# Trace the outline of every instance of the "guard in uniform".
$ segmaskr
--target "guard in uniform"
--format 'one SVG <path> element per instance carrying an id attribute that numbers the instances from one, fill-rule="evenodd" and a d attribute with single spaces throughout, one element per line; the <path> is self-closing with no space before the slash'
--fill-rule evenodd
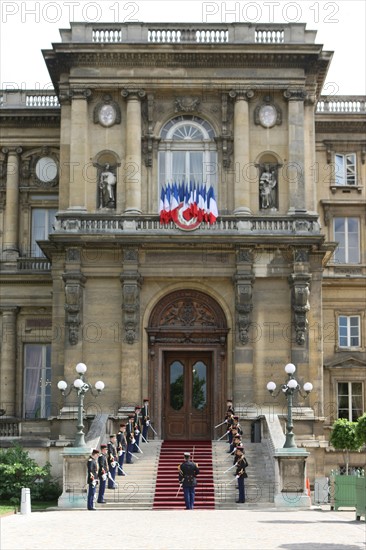
<path id="1" fill-rule="evenodd" d="M 108 453 L 108 464 L 109 468 L 108 483 L 108 489 L 115 489 L 116 487 L 115 480 L 117 468 L 118 460 L 116 445 L 116 435 L 111 433 L 110 440 L 107 445 Z"/>
<path id="2" fill-rule="evenodd" d="M 148 429 L 150 424 L 149 407 L 149 400 L 144 398 L 143 402 L 143 406 L 141 411 L 142 421 L 142 440 L 143 442 L 148 441 Z"/>
<path id="3" fill-rule="evenodd" d="M 87 502 L 87 510 L 96 510 L 94 503 L 96 488 L 98 481 L 98 466 L 97 459 L 99 454 L 98 450 L 94 449 L 91 454 L 88 460 L 87 465 L 87 481 L 88 485 Z"/>
<path id="4" fill-rule="evenodd" d="M 131 464 L 133 463 L 132 456 L 133 449 L 135 441 L 134 430 L 134 419 L 135 415 L 132 413 L 130 414 L 129 415 L 128 422 L 126 426 L 127 451 L 126 462 L 127 464 Z"/>
<path id="5" fill-rule="evenodd" d="M 238 445 L 236 449 L 236 454 L 238 457 L 236 461 L 236 477 L 238 481 L 239 497 L 236 503 L 245 503 L 245 494 L 244 479 L 248 477 L 246 471 L 247 466 L 248 468 L 248 463 L 244 455 L 244 449 L 242 445 Z"/>
<path id="6" fill-rule="evenodd" d="M 185 461 L 178 466 L 179 480 L 180 483 L 183 488 L 185 501 L 186 509 L 194 509 L 195 492 L 195 488 L 197 484 L 197 476 L 199 472 L 198 464 L 191 461 L 189 452 L 184 452 L 184 457 Z"/>
<path id="7" fill-rule="evenodd" d="M 138 451 L 139 453 L 140 436 L 141 432 L 141 426 L 140 413 L 141 409 L 140 405 L 135 407 L 134 422 L 134 432 L 135 442 L 133 448 L 133 452 L 137 453 Z"/>
<path id="8" fill-rule="evenodd" d="M 98 465 L 99 489 L 97 502 L 102 504 L 106 502 L 104 498 L 105 491 L 108 475 L 109 469 L 107 457 L 108 448 L 106 444 L 101 444 L 101 452 L 98 457 Z"/>
<path id="9" fill-rule="evenodd" d="M 120 424 L 120 429 L 117 435 L 117 443 L 118 465 L 118 476 L 122 476 L 125 475 L 123 471 L 123 468 L 124 460 L 127 450 L 126 430 L 126 426 L 125 422 Z"/>

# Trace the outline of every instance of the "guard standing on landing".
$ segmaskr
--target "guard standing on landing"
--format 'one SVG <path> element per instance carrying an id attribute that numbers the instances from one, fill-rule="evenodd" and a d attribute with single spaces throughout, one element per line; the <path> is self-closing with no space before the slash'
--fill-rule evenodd
<path id="1" fill-rule="evenodd" d="M 99 487 L 98 498 L 97 502 L 102 504 L 106 503 L 104 497 L 109 469 L 107 457 L 108 448 L 106 444 L 101 444 L 101 453 L 98 457 L 98 463 L 99 469 L 98 473 L 99 481 Z"/>
<path id="2" fill-rule="evenodd" d="M 190 460 L 190 452 L 185 452 L 184 455 L 185 461 L 178 466 L 179 478 L 180 483 L 183 487 L 186 509 L 194 509 L 195 492 L 195 488 L 197 484 L 197 476 L 199 473 L 199 469 L 197 464 Z"/>
<path id="3" fill-rule="evenodd" d="M 99 454 L 98 450 L 94 449 L 91 454 L 88 460 L 87 465 L 87 481 L 88 485 L 87 504 L 87 510 L 96 510 L 94 502 L 96 489 L 96 486 L 98 482 L 98 467 L 97 458 Z"/>
<path id="4" fill-rule="evenodd" d="M 235 502 L 240 503 L 245 503 L 245 496 L 244 479 L 248 477 L 245 469 L 248 467 L 248 463 L 244 455 L 244 450 L 243 445 L 238 445 L 236 448 L 236 454 L 238 457 L 236 461 L 236 477 L 238 481 L 239 499 Z"/>

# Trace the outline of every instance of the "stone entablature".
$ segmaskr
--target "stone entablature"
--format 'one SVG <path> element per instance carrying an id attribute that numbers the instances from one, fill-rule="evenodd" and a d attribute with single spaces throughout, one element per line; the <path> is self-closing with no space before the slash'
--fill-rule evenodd
<path id="1" fill-rule="evenodd" d="M 60 109 L 60 104 L 58 98 L 54 90 L 20 90 L 0 90 L 0 109 L 25 109 L 29 110 L 40 109 Z M 320 96 L 317 104 L 315 113 L 316 119 L 321 118 L 321 115 L 329 115 L 333 116 L 344 115 L 358 115 L 366 113 L 366 96 L 351 95 L 349 96 L 340 95 L 329 98 L 328 96 Z"/>

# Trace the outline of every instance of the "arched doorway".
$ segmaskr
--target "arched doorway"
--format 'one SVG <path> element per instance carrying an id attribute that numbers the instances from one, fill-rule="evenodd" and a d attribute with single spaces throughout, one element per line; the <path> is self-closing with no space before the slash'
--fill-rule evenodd
<path id="1" fill-rule="evenodd" d="M 149 390 L 153 406 L 154 422 L 162 439 L 186 439 L 199 440 L 212 439 L 214 435 L 214 427 L 222 418 L 226 398 L 226 368 L 227 324 L 223 310 L 215 300 L 202 292 L 194 290 L 181 290 L 169 294 L 160 300 L 151 314 L 147 330 L 149 339 Z"/>

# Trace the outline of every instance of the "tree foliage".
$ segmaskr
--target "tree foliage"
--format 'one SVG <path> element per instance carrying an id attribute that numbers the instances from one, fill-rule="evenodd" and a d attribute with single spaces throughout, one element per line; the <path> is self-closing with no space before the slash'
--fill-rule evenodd
<path id="1" fill-rule="evenodd" d="M 50 471 L 52 465 L 49 463 L 42 467 L 37 464 L 35 460 L 30 457 L 28 452 L 18 445 L 15 445 L 8 449 L 0 450 L 0 477 L 1 481 L 0 488 L 0 500 L 8 500 L 15 504 L 19 504 L 21 495 L 21 488 L 29 488 L 31 492 L 31 498 L 35 501 L 40 500 L 44 501 L 56 499 L 61 493 L 60 487 L 56 481 L 52 479 Z"/>
<path id="2" fill-rule="evenodd" d="M 346 456 L 346 473 L 348 476 L 349 462 L 349 451 L 358 451 L 362 445 L 362 441 L 356 431 L 357 423 L 344 418 L 340 418 L 334 422 L 330 438 L 330 442 L 335 449 L 344 451 Z"/>
<path id="3" fill-rule="evenodd" d="M 366 413 L 365 413 L 360 417 L 359 417 L 357 422 L 356 429 L 356 433 L 360 441 L 364 444 L 366 444 Z"/>

